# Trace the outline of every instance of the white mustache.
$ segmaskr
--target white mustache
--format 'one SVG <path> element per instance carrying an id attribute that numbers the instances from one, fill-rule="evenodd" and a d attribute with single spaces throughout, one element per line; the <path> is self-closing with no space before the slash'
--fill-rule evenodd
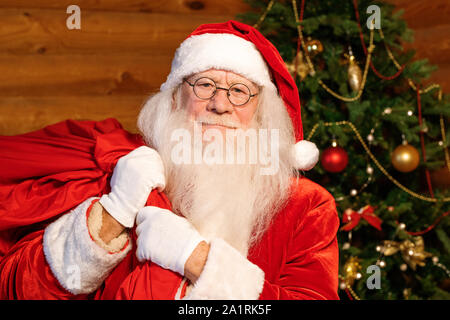
<path id="1" fill-rule="evenodd" d="M 240 128 L 243 126 L 235 121 L 228 118 L 223 118 L 223 116 L 218 117 L 208 116 L 201 116 L 196 119 L 195 118 L 195 122 L 208 125 L 218 125 L 228 127 L 234 129 Z"/>

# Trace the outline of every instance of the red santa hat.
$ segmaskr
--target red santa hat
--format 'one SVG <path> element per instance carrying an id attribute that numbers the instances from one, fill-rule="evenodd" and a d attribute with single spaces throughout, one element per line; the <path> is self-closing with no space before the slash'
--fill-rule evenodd
<path id="1" fill-rule="evenodd" d="M 317 162 L 319 157 L 319 151 L 314 143 L 303 139 L 303 130 L 301 118 L 301 107 L 299 98 L 298 89 L 284 62 L 277 49 L 256 29 L 246 24 L 235 21 L 229 21 L 224 23 L 208 24 L 202 25 L 192 32 L 187 39 L 183 41 L 178 49 L 172 62 L 171 71 L 165 83 L 161 85 L 161 90 L 166 90 L 174 88 L 180 84 L 186 76 L 213 68 L 232 71 L 245 77 L 266 89 L 276 91 L 284 102 L 292 122 L 297 143 L 293 146 L 293 155 L 297 170 L 311 170 Z"/>

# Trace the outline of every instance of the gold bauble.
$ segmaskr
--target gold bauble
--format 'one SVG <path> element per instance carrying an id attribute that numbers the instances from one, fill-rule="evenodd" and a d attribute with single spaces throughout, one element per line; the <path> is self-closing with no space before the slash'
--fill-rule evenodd
<path id="1" fill-rule="evenodd" d="M 344 266 L 344 275 L 346 283 L 350 286 L 352 286 L 354 282 L 358 277 L 358 273 L 359 273 L 361 269 L 360 260 L 356 257 L 350 257 Z"/>
<path id="2" fill-rule="evenodd" d="M 420 161 L 420 157 L 419 153 L 416 148 L 406 143 L 395 148 L 391 155 L 391 161 L 393 165 L 398 171 L 403 172 L 410 172 L 416 169 Z"/>
<path id="3" fill-rule="evenodd" d="M 307 51 L 310 56 L 314 56 L 323 51 L 323 46 L 322 44 L 319 40 L 315 39 L 311 39 L 309 36 L 307 40 L 305 43 Z"/>
<path id="4" fill-rule="evenodd" d="M 305 61 L 304 60 L 302 51 L 299 51 L 293 61 L 289 63 L 286 63 L 286 66 L 292 77 L 295 78 L 295 74 L 297 74 L 300 78 L 302 80 L 307 76 L 309 72 L 309 68 Z M 296 65 L 297 63 L 297 67 L 296 69 Z"/>
<path id="5" fill-rule="evenodd" d="M 360 89 L 362 81 L 362 72 L 360 68 L 357 64 L 353 55 L 349 57 L 348 78 L 348 82 L 350 86 L 353 91 L 357 91 Z"/>

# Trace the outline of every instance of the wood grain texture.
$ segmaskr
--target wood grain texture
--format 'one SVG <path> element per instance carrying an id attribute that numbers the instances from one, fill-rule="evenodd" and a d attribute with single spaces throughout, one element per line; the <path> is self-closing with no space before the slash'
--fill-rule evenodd
<path id="1" fill-rule="evenodd" d="M 99 96 L 86 96 L 75 95 L 71 96 L 43 97 L 25 96 L 27 97 L 0 97 L 0 135 L 12 135 L 25 133 L 31 131 L 37 130 L 47 125 L 68 119 L 85 120 L 102 120 L 111 117 L 118 119 L 124 128 L 132 132 L 137 132 L 136 120 L 140 110 L 147 97 L 146 95 L 105 97 Z"/>
<path id="2" fill-rule="evenodd" d="M 42 8 L 65 9 L 70 5 L 75 4 L 79 6 L 81 10 L 116 11 L 122 12 L 127 11 L 133 11 L 161 13 L 189 13 L 202 12 L 212 15 L 217 14 L 221 15 L 226 14 L 233 15 L 239 12 L 244 12 L 250 9 L 246 3 L 240 0 L 222 0 L 218 1 L 212 0 L 124 0 L 79 0 L 75 1 L 71 0 L 41 0 L 37 1 L 29 0 L 2 0 L 0 3 L 0 8 L 21 8 L 25 9 L 34 8 Z"/>
<path id="3" fill-rule="evenodd" d="M 395 5 L 397 10 L 404 10 L 403 18 L 408 22 L 408 26 L 414 29 L 425 28 L 437 25 L 450 23 L 450 1 L 446 0 L 430 0 L 426 1 L 410 0 L 387 0 L 385 1 Z"/>
<path id="4" fill-rule="evenodd" d="M 0 96 L 52 96 L 75 95 L 107 95 L 146 94 L 158 89 L 161 83 L 165 81 L 170 69 L 171 56 L 165 55 L 53 55 L 0 55 L 0 65 L 3 69 L 0 73 Z"/>
<path id="5" fill-rule="evenodd" d="M 410 43 L 404 43 L 405 49 L 415 49 L 416 51 L 417 58 L 427 58 L 432 64 L 445 64 L 450 63 L 450 24 L 445 24 L 443 25 L 439 25 L 432 27 L 414 30 L 414 42 Z"/>
<path id="6" fill-rule="evenodd" d="M 71 54 L 78 53 L 89 54 L 131 52 L 144 55 L 159 54 L 173 55 L 180 42 L 184 40 L 199 24 L 223 22 L 233 18 L 233 15 L 211 15 L 203 13 L 189 14 L 171 14 L 132 12 L 82 11 L 81 30 L 69 30 L 66 26 L 66 20 L 68 16 L 64 11 L 52 9 L 27 9 L 26 11 L 17 9 L 0 9 L 0 19 L 2 26 L 0 30 L 0 53 L 25 54 Z"/>

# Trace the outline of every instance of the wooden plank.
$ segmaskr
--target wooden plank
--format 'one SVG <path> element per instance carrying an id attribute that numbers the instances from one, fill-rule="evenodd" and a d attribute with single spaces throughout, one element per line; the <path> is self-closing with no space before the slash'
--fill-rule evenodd
<path id="1" fill-rule="evenodd" d="M 450 24 L 445 24 L 443 25 L 439 25 L 428 28 L 421 28 L 414 31 L 414 42 L 404 44 L 405 49 L 414 49 L 418 52 L 416 54 L 418 58 L 427 58 L 432 64 L 443 64 L 450 63 Z"/>
<path id="2" fill-rule="evenodd" d="M 47 125 L 68 119 L 85 120 L 102 120 L 109 117 L 114 117 L 128 130 L 132 132 L 137 132 L 136 121 L 140 110 L 147 97 L 136 95 L 134 96 L 75 96 L 53 97 L 0 97 L 0 135 L 15 135 L 37 130 Z"/>
<path id="3" fill-rule="evenodd" d="M 203 23 L 212 23 L 226 21 L 233 17 L 231 15 L 185 14 L 164 14 L 133 12 L 112 12 L 90 11 L 83 14 L 80 30 L 69 30 L 66 25 L 67 16 L 64 11 L 49 9 L 29 9 L 25 11 L 17 9 L 1 9 L 0 14 L 0 53 L 28 54 L 93 53 L 112 53 L 129 52 L 145 54 L 164 53 L 172 54 L 179 44 L 183 40 L 196 28 Z"/>
<path id="4" fill-rule="evenodd" d="M 413 29 L 433 26 L 441 24 L 447 24 L 450 20 L 450 1 L 446 0 L 410 1 L 412 0 L 385 0 L 397 6 L 397 10 L 402 9 L 404 10 L 403 18 L 408 22 L 408 26 Z"/>
<path id="5" fill-rule="evenodd" d="M 241 0 L 151 0 L 147 1 L 139 0 L 79 0 L 75 1 L 71 0 L 2 0 L 0 3 L 0 8 L 42 8 L 63 9 L 65 11 L 68 6 L 74 4 L 78 5 L 82 11 L 85 10 L 118 11 L 134 11 L 164 13 L 188 13 L 203 12 L 209 14 L 227 14 L 234 15 L 239 12 L 245 12 L 249 10 L 248 4 Z"/>
<path id="6" fill-rule="evenodd" d="M 34 55 L 17 56 L 13 55 L 0 55 L 0 96 L 50 96 L 55 95 L 59 96 L 66 95 L 116 95 L 145 94 L 158 89 L 165 80 L 170 70 L 171 56 L 117 55 L 46 55 L 42 56 Z"/>

